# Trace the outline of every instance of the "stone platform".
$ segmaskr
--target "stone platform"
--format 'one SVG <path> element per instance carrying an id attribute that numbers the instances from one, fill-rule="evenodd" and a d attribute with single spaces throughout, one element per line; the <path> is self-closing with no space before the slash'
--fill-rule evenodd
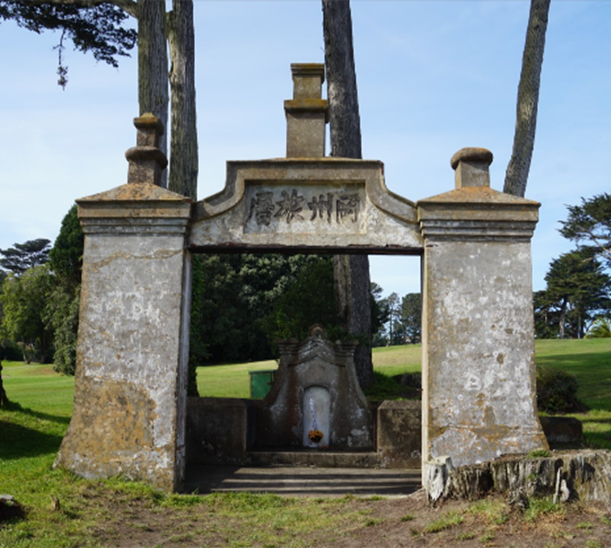
<path id="1" fill-rule="evenodd" d="M 247 452 L 247 461 L 250 465 L 257 466 L 309 467 L 314 466 L 321 468 L 373 468 L 380 467 L 381 463 L 380 455 L 373 451 L 355 451 L 351 452 L 339 451 L 286 450 L 282 451 L 267 451 L 261 450 Z"/>
<path id="2" fill-rule="evenodd" d="M 421 477 L 420 470 L 394 469 L 327 468 L 311 467 L 235 467 L 208 465 L 188 465 L 187 469 L 186 480 L 183 492 L 189 493 L 208 494 L 218 492 L 245 492 L 272 493 L 285 496 L 341 496 L 349 494 L 360 496 L 406 496 L 421 488 Z"/>

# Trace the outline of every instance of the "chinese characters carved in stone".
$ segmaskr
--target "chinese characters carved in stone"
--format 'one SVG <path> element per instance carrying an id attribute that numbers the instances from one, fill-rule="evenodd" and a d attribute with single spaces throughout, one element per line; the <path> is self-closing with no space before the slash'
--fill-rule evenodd
<path id="1" fill-rule="evenodd" d="M 357 223 L 361 205 L 361 201 L 358 193 L 336 193 L 330 192 L 314 195 L 307 199 L 293 188 L 292 192 L 283 189 L 278 195 L 271 191 L 265 191 L 257 192 L 251 199 L 247 222 L 254 218 L 257 226 L 270 226 L 274 218 L 283 221 L 290 225 L 294 220 L 313 222 L 317 220 L 325 220 L 329 223 L 335 222 L 339 224 L 346 222 Z M 309 216 L 304 210 L 306 206 L 310 212 Z"/>

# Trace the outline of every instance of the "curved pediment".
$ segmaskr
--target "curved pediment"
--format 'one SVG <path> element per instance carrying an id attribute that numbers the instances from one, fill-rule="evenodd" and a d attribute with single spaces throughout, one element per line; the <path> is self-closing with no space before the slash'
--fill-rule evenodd
<path id="1" fill-rule="evenodd" d="M 190 244 L 195 250 L 204 248 L 242 250 L 272 249 L 276 250 L 299 251 L 306 247 L 317 251 L 361 251 L 371 253 L 420 253 L 422 245 L 415 204 L 390 192 L 385 185 L 383 175 L 383 163 L 376 161 L 325 157 L 321 158 L 293 158 L 253 161 L 227 162 L 227 185 L 223 191 L 195 204 Z"/>

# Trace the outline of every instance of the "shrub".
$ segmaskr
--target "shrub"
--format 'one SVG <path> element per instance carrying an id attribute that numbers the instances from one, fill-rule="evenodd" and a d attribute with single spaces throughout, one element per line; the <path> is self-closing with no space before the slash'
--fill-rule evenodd
<path id="1" fill-rule="evenodd" d="M 538 409 L 552 414 L 561 413 L 579 412 L 585 410 L 585 406 L 577 399 L 578 383 L 575 376 L 567 372 L 545 367 L 537 367 L 537 401 Z"/>

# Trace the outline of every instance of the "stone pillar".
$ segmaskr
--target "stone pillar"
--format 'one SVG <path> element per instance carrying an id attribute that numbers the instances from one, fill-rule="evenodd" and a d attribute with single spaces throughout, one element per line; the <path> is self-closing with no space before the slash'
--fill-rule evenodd
<path id="1" fill-rule="evenodd" d="M 292 64 L 291 68 L 294 85 L 293 99 L 285 101 L 284 105 L 287 122 L 287 158 L 320 157 L 325 156 L 325 125 L 328 120 L 328 101 L 322 99 L 322 84 L 324 80 L 324 64 Z"/>
<path id="2" fill-rule="evenodd" d="M 164 129 L 151 114 L 134 120 L 139 132 L 137 146 L 125 153 L 129 161 L 128 184 L 79 200 L 79 216 L 85 235 L 77 359 L 74 414 L 56 460 L 56 465 L 65 467 L 82 476 L 92 478 L 120 475 L 148 482 L 167 491 L 176 489 L 183 480 L 185 461 L 186 393 L 189 333 L 190 257 L 184 246 L 190 217 L 190 200 L 157 186 L 168 160 L 156 147 L 158 136 Z"/>
<path id="3" fill-rule="evenodd" d="M 454 466 L 478 463 L 511 453 L 524 453 L 547 446 L 536 412 L 531 256 L 530 242 L 538 217 L 538 203 L 491 190 L 488 171 L 493 155 L 485 149 L 469 148 L 455 153 L 451 163 L 456 172 L 456 190 L 418 202 L 419 221 L 425 245 L 423 270 L 423 463 L 449 456 Z"/>

